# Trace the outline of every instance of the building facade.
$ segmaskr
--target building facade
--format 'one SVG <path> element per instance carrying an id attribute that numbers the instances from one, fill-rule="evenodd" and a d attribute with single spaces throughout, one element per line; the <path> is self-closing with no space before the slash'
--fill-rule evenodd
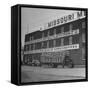
<path id="1" fill-rule="evenodd" d="M 25 37 L 24 53 L 23 62 L 26 64 L 28 64 L 34 60 L 37 60 L 44 63 L 52 63 L 50 62 L 60 63 L 64 60 L 63 59 L 68 52 L 69 54 L 72 59 L 74 64 L 77 65 L 85 65 L 86 57 L 86 49 L 85 51 L 86 43 L 86 37 L 85 39 L 86 32 L 85 34 L 86 26 L 86 16 L 84 11 L 78 11 L 78 12 L 62 17 L 56 20 L 50 21 L 52 22 L 47 23 L 47 28 L 43 30 L 38 30 L 34 32 L 26 34 Z"/>

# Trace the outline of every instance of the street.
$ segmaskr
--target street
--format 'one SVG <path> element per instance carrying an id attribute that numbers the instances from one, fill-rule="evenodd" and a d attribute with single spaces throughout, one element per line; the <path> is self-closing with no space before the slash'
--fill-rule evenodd
<path id="1" fill-rule="evenodd" d="M 26 66 L 22 66 L 21 69 L 21 82 L 32 82 L 47 81 L 62 80 L 71 80 L 80 79 L 84 79 L 85 77 L 85 68 L 50 68 L 38 67 Z"/>

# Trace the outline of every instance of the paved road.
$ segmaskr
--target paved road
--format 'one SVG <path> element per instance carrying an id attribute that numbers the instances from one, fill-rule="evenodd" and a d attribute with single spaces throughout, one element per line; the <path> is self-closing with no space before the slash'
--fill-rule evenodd
<path id="1" fill-rule="evenodd" d="M 54 80 L 52 81 L 57 80 L 65 80 L 80 79 L 84 79 L 85 77 L 85 68 L 72 68 L 74 69 L 68 68 L 63 68 L 65 69 L 61 68 L 48 68 L 34 67 L 26 66 L 22 66 L 22 75 L 21 73 L 22 77 L 21 75 L 22 79 L 21 78 L 22 82 L 30 82 L 45 81 L 50 81 Z"/>

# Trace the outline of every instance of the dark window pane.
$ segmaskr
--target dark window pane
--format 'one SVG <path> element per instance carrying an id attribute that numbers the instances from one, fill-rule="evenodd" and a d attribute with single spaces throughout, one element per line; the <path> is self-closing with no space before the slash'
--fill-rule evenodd
<path id="1" fill-rule="evenodd" d="M 83 20 L 82 25 L 83 30 L 85 27 L 85 22 Z"/>
<path id="2" fill-rule="evenodd" d="M 31 50 L 33 50 L 33 44 L 31 44 Z"/>
<path id="3" fill-rule="evenodd" d="M 28 42 L 30 39 L 30 35 L 26 35 L 25 38 L 25 42 Z"/>
<path id="4" fill-rule="evenodd" d="M 42 32 L 40 31 L 38 31 L 34 33 L 34 39 L 38 39 L 42 38 Z"/>
<path id="5" fill-rule="evenodd" d="M 53 35 L 54 33 L 54 29 L 50 29 L 49 31 L 49 35 Z"/>
<path id="6" fill-rule="evenodd" d="M 41 42 L 37 43 L 35 45 L 35 49 L 41 49 Z"/>
<path id="7" fill-rule="evenodd" d="M 29 51 L 29 45 L 25 45 L 25 51 Z"/>
<path id="8" fill-rule="evenodd" d="M 78 21 L 74 21 L 72 24 L 72 30 L 78 29 L 79 27 L 80 22 Z"/>
<path id="9" fill-rule="evenodd" d="M 48 31 L 46 30 L 41 34 L 45 33 L 44 34 L 43 36 L 46 37 L 48 36 Z"/>
<path id="10" fill-rule="evenodd" d="M 29 45 L 29 50 L 31 50 L 31 45 Z"/>
<path id="11" fill-rule="evenodd" d="M 84 43 L 82 46 L 82 60 L 86 60 L 86 51 Z"/>
<path id="12" fill-rule="evenodd" d="M 24 47 L 24 51 L 26 51 L 26 44 Z"/>
<path id="13" fill-rule="evenodd" d="M 82 41 L 84 44 L 86 40 L 85 39 L 85 33 L 82 33 Z"/>
<path id="14" fill-rule="evenodd" d="M 61 45 L 61 39 L 59 38 L 60 39 L 56 39 L 56 47 Z"/>
<path id="15" fill-rule="evenodd" d="M 61 32 L 61 30 L 60 26 L 56 28 L 56 34 L 62 33 Z"/>
<path id="16" fill-rule="evenodd" d="M 72 42 L 72 36 L 70 36 L 69 39 L 69 43 L 71 46 Z"/>
<path id="17" fill-rule="evenodd" d="M 53 40 L 49 40 L 49 48 L 55 47 L 54 46 Z"/>
<path id="18" fill-rule="evenodd" d="M 47 48 L 47 41 L 43 41 L 45 42 L 42 42 L 42 48 Z"/>
<path id="19" fill-rule="evenodd" d="M 64 44 L 64 38 L 61 38 L 61 46 L 65 45 Z"/>
<path id="20" fill-rule="evenodd" d="M 65 32 L 64 31 L 64 27 L 61 27 L 61 33 Z"/>
<path id="21" fill-rule="evenodd" d="M 64 37 L 64 45 L 69 45 L 69 37 Z"/>
<path id="22" fill-rule="evenodd" d="M 69 30 L 72 30 L 73 28 L 73 24 L 70 24 L 69 26 Z"/>
<path id="23" fill-rule="evenodd" d="M 64 27 L 64 32 L 68 32 L 69 30 L 69 25 L 67 23 Z"/>
<path id="24" fill-rule="evenodd" d="M 72 43 L 74 44 L 78 44 L 79 42 L 79 35 L 75 35 L 73 36 L 72 37 Z"/>

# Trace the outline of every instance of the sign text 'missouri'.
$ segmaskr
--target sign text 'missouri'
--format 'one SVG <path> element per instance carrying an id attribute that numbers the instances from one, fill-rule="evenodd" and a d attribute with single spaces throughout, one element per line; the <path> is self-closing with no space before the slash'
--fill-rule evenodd
<path id="1" fill-rule="evenodd" d="M 80 12 L 73 13 L 71 14 L 60 18 L 52 21 L 50 22 L 48 22 L 47 27 L 48 28 L 49 28 L 59 25 L 72 21 L 78 19 L 85 17 L 85 12 L 83 11 L 78 11 Z"/>

